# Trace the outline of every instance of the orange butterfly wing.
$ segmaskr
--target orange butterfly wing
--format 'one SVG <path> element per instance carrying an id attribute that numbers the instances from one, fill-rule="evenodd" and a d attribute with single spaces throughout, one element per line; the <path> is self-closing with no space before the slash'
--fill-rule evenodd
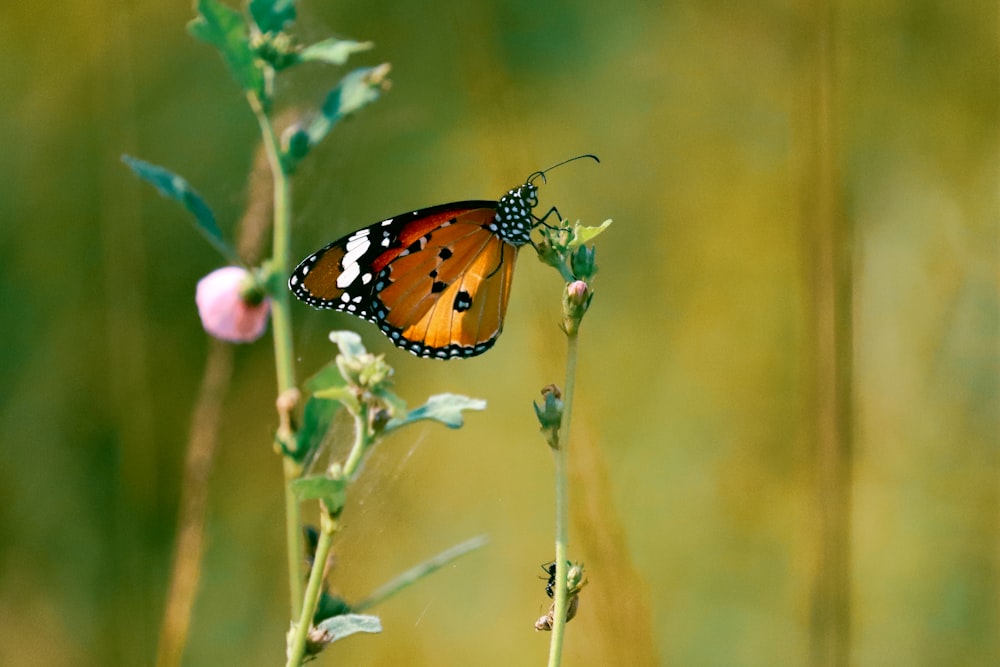
<path id="1" fill-rule="evenodd" d="M 495 215 L 494 209 L 474 209 L 450 218 L 444 225 L 417 239 L 424 241 L 417 251 L 398 255 L 388 264 L 387 285 L 377 292 L 376 301 L 386 312 L 379 325 L 392 340 L 418 354 L 437 357 L 470 356 L 487 350 L 500 334 L 509 298 L 517 249 L 485 228 Z M 398 343 L 400 339 L 409 342 L 409 346 Z"/>
<path id="2" fill-rule="evenodd" d="M 313 307 L 340 310 L 374 322 L 398 346 L 420 356 L 443 358 L 475 356 L 490 348 L 501 331 L 510 292 L 517 247 L 503 240 L 490 226 L 495 221 L 497 202 L 472 201 L 453 203 L 416 211 L 366 227 L 334 242 L 304 260 L 294 271 L 288 284 L 296 296 Z"/>

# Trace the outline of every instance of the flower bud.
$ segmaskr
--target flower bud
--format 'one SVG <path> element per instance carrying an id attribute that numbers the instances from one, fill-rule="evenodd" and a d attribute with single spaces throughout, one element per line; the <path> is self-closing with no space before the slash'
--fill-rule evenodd
<path id="1" fill-rule="evenodd" d="M 582 280 L 591 280 L 597 271 L 595 260 L 596 250 L 593 246 L 589 247 L 582 245 L 570 256 L 570 266 L 574 275 Z"/>
<path id="2" fill-rule="evenodd" d="M 589 307 L 593 293 L 585 281 L 577 280 L 567 284 L 563 300 L 563 329 L 568 334 L 576 333 L 583 316 Z"/>
<path id="3" fill-rule="evenodd" d="M 583 305 L 586 301 L 590 291 L 588 286 L 584 281 L 578 280 L 567 285 L 567 298 L 573 305 L 578 306 Z"/>
<path id="4" fill-rule="evenodd" d="M 270 313 L 270 302 L 250 272 L 241 267 L 231 266 L 216 270 L 199 280 L 196 291 L 196 304 L 203 327 L 213 337 L 231 342 L 248 343 L 259 339 L 265 331 Z"/>

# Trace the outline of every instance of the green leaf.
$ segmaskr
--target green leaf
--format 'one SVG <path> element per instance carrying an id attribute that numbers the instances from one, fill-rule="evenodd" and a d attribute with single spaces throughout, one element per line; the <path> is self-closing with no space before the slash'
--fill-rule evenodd
<path id="1" fill-rule="evenodd" d="M 573 225 L 573 237 L 567 247 L 572 250 L 588 242 L 603 232 L 612 224 L 612 220 L 608 219 L 598 226 L 586 226 L 582 225 L 578 222 Z"/>
<path id="2" fill-rule="evenodd" d="M 296 445 L 295 459 L 299 462 L 306 460 L 321 444 L 329 428 L 331 422 L 339 406 L 337 402 L 312 395 L 306 402 L 303 412 L 302 423 L 296 434 Z"/>
<path id="3" fill-rule="evenodd" d="M 385 434 L 411 423 L 422 420 L 432 420 L 437 421 L 450 428 L 460 428 L 464 422 L 462 410 L 485 410 L 487 401 L 454 394 L 440 394 L 431 396 L 425 404 L 408 412 L 404 417 L 390 420 L 385 428 Z"/>
<path id="4" fill-rule="evenodd" d="M 198 16 L 188 24 L 188 31 L 195 37 L 217 48 L 238 84 L 246 91 L 262 96 L 264 80 L 263 74 L 250 46 L 249 31 L 244 16 L 239 12 L 215 0 L 198 0 L 197 5 Z"/>
<path id="5" fill-rule="evenodd" d="M 164 168 L 124 154 L 121 159 L 138 177 L 153 185 L 164 197 L 177 201 L 191 213 L 196 228 L 231 264 L 238 265 L 243 264 L 234 249 L 225 241 L 217 224 L 213 213 L 205 201 L 189 184 L 185 179 Z"/>
<path id="6" fill-rule="evenodd" d="M 366 354 L 367 351 L 363 344 L 361 337 L 356 332 L 345 330 L 330 332 L 329 339 L 339 347 L 343 356 L 350 358 L 355 358 Z"/>
<path id="7" fill-rule="evenodd" d="M 317 475 L 294 480 L 291 484 L 291 489 L 300 500 L 318 499 L 323 501 L 330 513 L 335 514 L 342 509 L 346 501 L 346 493 L 347 479 L 335 479 L 327 476 Z"/>
<path id="8" fill-rule="evenodd" d="M 353 605 L 353 610 L 362 611 L 382 603 L 394 596 L 404 589 L 451 563 L 460 557 L 482 547 L 488 543 L 488 538 L 484 536 L 477 536 L 449 548 L 398 575 L 375 590 L 369 596 Z"/>
<path id="9" fill-rule="evenodd" d="M 286 25 L 293 22 L 296 18 L 295 0 L 250 0 L 249 5 L 250 13 L 255 23 L 263 33 L 274 33 L 282 31 Z"/>
<path id="10" fill-rule="evenodd" d="M 317 630 L 322 631 L 325 635 L 324 639 L 325 643 L 332 643 L 358 632 L 371 633 L 380 633 L 382 629 L 380 619 L 375 616 L 356 614 L 345 614 L 327 618 L 315 626 Z"/>
<path id="11" fill-rule="evenodd" d="M 360 410 L 360 404 L 357 398 L 351 389 L 346 386 L 340 387 L 332 387 L 318 391 L 313 395 L 318 399 L 339 402 L 353 414 L 358 414 Z"/>
<path id="12" fill-rule="evenodd" d="M 389 88 L 387 76 L 390 69 L 389 64 L 383 64 L 373 68 L 361 68 L 348 73 L 341 81 L 327 96 L 319 112 L 306 127 L 295 127 L 285 137 L 285 152 L 283 156 L 283 164 L 290 173 L 304 157 L 329 134 L 336 123 L 346 116 L 357 111 L 378 99 L 383 91 Z"/>
<path id="13" fill-rule="evenodd" d="M 306 47 L 299 53 L 298 60 L 303 61 L 314 61 L 343 66 L 352 54 L 368 50 L 374 46 L 372 42 L 361 42 L 350 40 L 342 40 L 334 38 L 329 38 Z"/>
<path id="14" fill-rule="evenodd" d="M 336 616 L 349 614 L 352 610 L 350 606 L 345 600 L 341 598 L 322 591 L 313 618 L 314 625 L 326 619 Z"/>
<path id="15" fill-rule="evenodd" d="M 314 393 L 330 388 L 343 386 L 345 382 L 335 362 L 331 361 L 303 383 L 304 388 L 310 392 Z"/>
<path id="16" fill-rule="evenodd" d="M 387 75 L 390 69 L 390 65 L 386 63 L 372 68 L 361 68 L 348 73 L 328 96 L 321 110 L 324 116 L 334 122 L 345 116 L 355 112 L 378 99 L 382 91 L 388 87 Z"/>

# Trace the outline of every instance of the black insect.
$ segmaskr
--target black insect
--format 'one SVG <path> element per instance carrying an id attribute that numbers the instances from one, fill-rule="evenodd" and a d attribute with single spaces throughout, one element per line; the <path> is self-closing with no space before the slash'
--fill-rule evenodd
<path id="1" fill-rule="evenodd" d="M 552 562 L 541 566 L 548 576 L 545 591 L 548 597 L 554 598 L 554 593 L 556 570 L 556 562 L 552 560 Z"/>

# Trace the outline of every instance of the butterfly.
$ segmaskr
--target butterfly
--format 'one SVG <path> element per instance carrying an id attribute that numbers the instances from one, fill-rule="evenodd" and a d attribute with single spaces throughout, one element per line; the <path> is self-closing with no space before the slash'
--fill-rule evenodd
<path id="1" fill-rule="evenodd" d="M 531 174 L 523 184 L 508 191 L 498 201 L 480 200 L 449 203 L 404 213 L 360 229 L 329 244 L 302 260 L 292 273 L 287 284 L 296 297 L 314 308 L 345 312 L 374 323 L 397 346 L 421 357 L 444 359 L 474 357 L 491 348 L 502 331 L 518 250 L 531 242 L 531 232 L 553 214 L 562 219 L 554 206 L 541 218 L 532 212 L 538 204 L 536 178 L 545 181 L 545 173 L 572 160 L 597 157 L 589 154 L 575 157 Z"/>

